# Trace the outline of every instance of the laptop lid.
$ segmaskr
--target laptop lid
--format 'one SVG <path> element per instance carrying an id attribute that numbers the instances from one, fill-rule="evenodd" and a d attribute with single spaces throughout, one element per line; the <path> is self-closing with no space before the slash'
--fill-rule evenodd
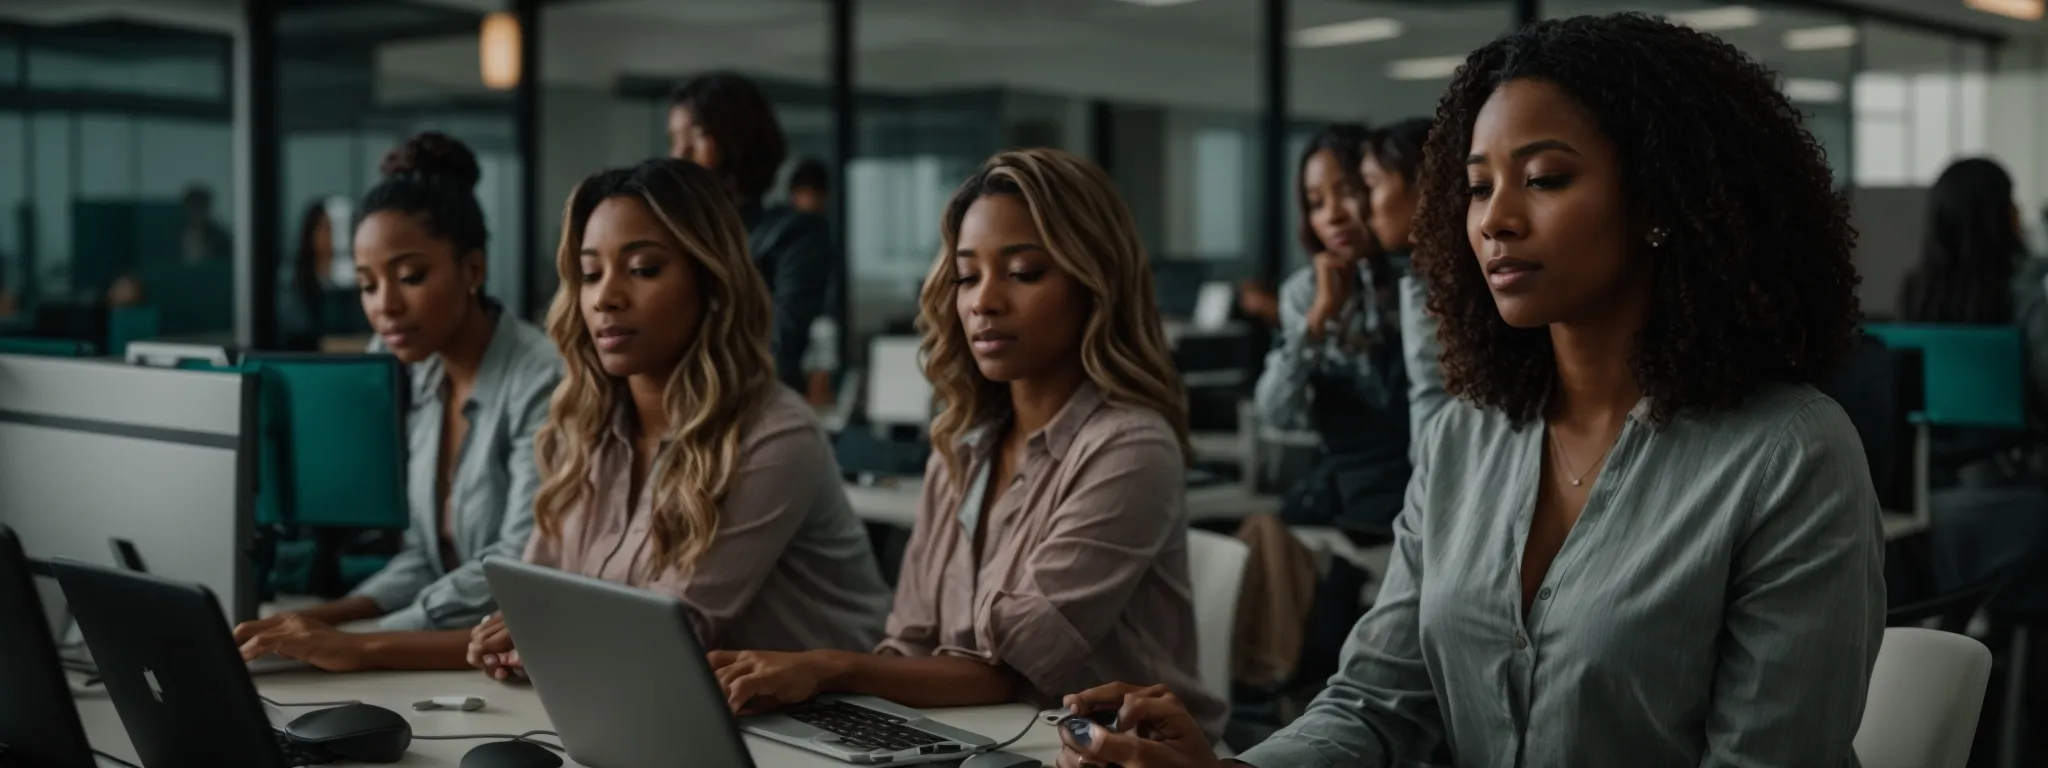
<path id="1" fill-rule="evenodd" d="M 57 647 L 46 623 L 29 562 L 14 531 L 0 524 L 0 751 L 10 760 L 39 768 L 92 768 L 96 765 L 60 662 Z"/>
<path id="2" fill-rule="evenodd" d="M 485 573 L 529 677 L 570 757 L 589 768 L 626 768 L 675 764 L 682 754 L 688 764 L 708 768 L 752 768 L 754 763 L 695 635 L 687 608 L 670 597 L 495 556 L 484 561 Z"/>
<path id="3" fill-rule="evenodd" d="M 146 766 L 245 766 L 249 768 L 286 768 L 287 764 L 215 596 L 203 586 L 55 558 L 51 564 L 141 763 Z"/>

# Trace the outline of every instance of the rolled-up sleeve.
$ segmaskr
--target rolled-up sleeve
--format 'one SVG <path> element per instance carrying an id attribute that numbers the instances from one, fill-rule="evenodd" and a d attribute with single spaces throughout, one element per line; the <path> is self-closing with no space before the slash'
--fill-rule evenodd
<path id="1" fill-rule="evenodd" d="M 1156 562 L 1169 537 L 1186 535 L 1184 494 L 1185 472 L 1179 451 L 1168 433 L 1147 430 L 1116 434 L 1080 461 L 1067 494 L 1052 511 L 1048 536 L 1028 553 L 1023 576 L 1012 589 L 992 589 L 984 596 L 976 629 L 978 645 L 1044 692 L 1080 691 L 1100 682 L 1086 679 L 1084 662 L 1123 614 L 1133 592 Z"/>
<path id="2" fill-rule="evenodd" d="M 1870 676 L 1882 637 L 1885 605 L 1879 509 L 1857 434 L 1842 412 L 1824 399 L 1801 409 L 1778 440 L 1770 466 L 1756 489 L 1755 518 L 1736 556 L 1707 729 L 1707 753 L 1701 768 L 1747 768 L 1753 766 L 1853 766 L 1853 741 L 1861 720 Z"/>
<path id="3" fill-rule="evenodd" d="M 947 483 L 946 469 L 936 452 L 928 460 L 916 520 L 902 560 L 892 608 L 886 624 L 885 637 L 876 652 L 916 657 L 933 655 L 938 643 L 938 615 L 935 590 L 945 563 L 934 545 L 935 537 L 954 530 L 941 524 L 939 489 Z"/>
<path id="4" fill-rule="evenodd" d="M 368 598 L 384 613 L 378 625 L 389 631 L 429 628 L 424 614 L 406 610 L 425 587 L 435 581 L 436 573 L 428 559 L 430 550 L 423 538 L 427 533 L 420 525 L 411 525 L 405 533 L 400 551 L 381 569 L 352 590 L 351 596 Z"/>
<path id="5" fill-rule="evenodd" d="M 1341 652 L 1340 668 L 1299 719 L 1236 759 L 1257 768 L 1389 768 L 1419 760 L 1440 741 L 1444 721 L 1424 657 L 1419 630 L 1420 597 L 1425 565 L 1422 515 L 1428 514 L 1427 483 L 1429 450 L 1424 450 L 1409 484 L 1403 512 L 1395 521 L 1395 543 L 1385 580 L 1373 609 L 1355 625 Z"/>

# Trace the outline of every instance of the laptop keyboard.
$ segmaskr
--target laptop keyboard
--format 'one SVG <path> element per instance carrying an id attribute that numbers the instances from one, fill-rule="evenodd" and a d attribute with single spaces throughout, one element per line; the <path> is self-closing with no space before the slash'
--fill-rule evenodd
<path id="1" fill-rule="evenodd" d="M 814 702 L 784 710 L 781 714 L 838 736 L 847 745 L 858 749 L 895 751 L 916 749 L 951 740 L 906 726 L 904 718 L 844 702 Z"/>

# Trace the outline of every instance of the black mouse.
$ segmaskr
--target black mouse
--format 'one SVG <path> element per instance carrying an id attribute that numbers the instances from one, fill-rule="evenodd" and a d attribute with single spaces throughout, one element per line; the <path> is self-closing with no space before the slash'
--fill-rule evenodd
<path id="1" fill-rule="evenodd" d="M 307 713 L 290 722 L 284 730 L 293 747 L 315 762 L 349 761 L 383 763 L 393 763 L 402 759 L 412 740 L 412 730 L 408 721 L 394 711 L 380 707 L 359 703 Z"/>
<path id="2" fill-rule="evenodd" d="M 500 741 L 477 746 L 465 754 L 458 768 L 557 768 L 563 765 L 562 759 L 549 749 L 529 741 Z"/>

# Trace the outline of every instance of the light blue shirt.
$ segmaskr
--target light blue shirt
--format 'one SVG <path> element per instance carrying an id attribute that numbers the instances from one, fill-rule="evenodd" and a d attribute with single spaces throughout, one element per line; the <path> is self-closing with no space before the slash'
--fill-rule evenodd
<path id="1" fill-rule="evenodd" d="M 387 613 L 377 623 L 386 632 L 472 627 L 496 609 L 480 562 L 489 555 L 521 559 L 533 529 L 533 503 L 541 482 L 533 445 L 534 436 L 547 419 L 550 399 L 563 370 L 555 345 L 536 327 L 508 314 L 499 316 L 468 401 L 460 405 L 469 425 L 451 476 L 447 502 L 455 533 L 451 542 L 458 562 L 451 570 L 440 557 L 441 526 L 436 488 L 446 403 L 445 372 L 439 355 L 411 366 L 411 406 L 407 418 L 409 446 L 407 489 L 411 520 L 402 549 L 386 567 L 357 587 L 352 594 L 369 598 Z"/>
<path id="2" fill-rule="evenodd" d="M 1458 766 L 1613 768 L 1652 766 L 1843 768 L 1858 765 L 1852 747 L 1882 633 L 1885 607 L 1879 508 L 1856 431 L 1838 405 L 1808 386 L 1768 386 L 1731 411 L 1680 415 L 1660 429 L 1646 422 L 1647 401 L 1632 412 L 1524 619 L 1521 562 L 1547 445 L 1541 423 L 1517 429 L 1504 414 L 1454 401 L 1426 426 L 1379 604 L 1353 628 L 1338 672 L 1301 718 L 1238 758 L 1258 768 L 1383 768 L 1437 759 L 1446 750 Z"/>

